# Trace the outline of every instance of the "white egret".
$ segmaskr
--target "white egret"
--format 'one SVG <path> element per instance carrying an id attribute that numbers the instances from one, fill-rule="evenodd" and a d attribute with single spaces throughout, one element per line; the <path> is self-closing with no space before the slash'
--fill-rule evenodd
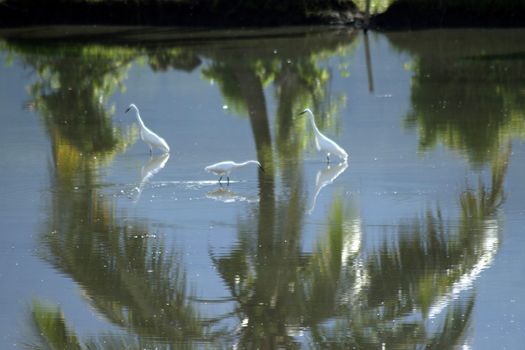
<path id="1" fill-rule="evenodd" d="M 315 134 L 315 141 L 317 150 L 326 153 L 327 162 L 330 162 L 330 155 L 333 154 L 339 157 L 342 161 L 347 161 L 348 155 L 346 151 L 336 143 L 332 140 L 320 132 L 315 122 L 314 116 L 311 110 L 308 108 L 302 112 L 298 115 L 308 114 Z"/>
<path id="2" fill-rule="evenodd" d="M 154 147 L 159 149 L 165 153 L 169 153 L 170 149 L 166 141 L 148 128 L 145 125 L 140 116 L 139 110 L 134 104 L 130 104 L 128 108 L 124 111 L 127 113 L 130 109 L 134 109 L 136 113 L 137 120 L 139 124 L 140 128 L 140 135 L 142 140 L 148 145 L 150 150 L 150 155 Z"/>
<path id="3" fill-rule="evenodd" d="M 264 172 L 264 170 L 259 162 L 255 160 L 249 160 L 241 163 L 237 163 L 233 161 L 224 161 L 214 164 L 205 167 L 205 171 L 212 173 L 216 175 L 220 176 L 218 182 L 221 183 L 221 179 L 225 176 L 227 177 L 228 185 L 230 180 L 228 175 L 235 169 L 250 164 L 256 164 L 260 170 Z"/>

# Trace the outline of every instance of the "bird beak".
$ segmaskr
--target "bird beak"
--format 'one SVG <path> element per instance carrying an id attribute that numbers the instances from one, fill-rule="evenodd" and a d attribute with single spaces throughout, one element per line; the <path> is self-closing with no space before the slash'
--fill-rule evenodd
<path id="1" fill-rule="evenodd" d="M 294 121 L 295 119 L 302 116 L 305 112 L 305 111 L 302 112 L 293 116 Z"/>
<path id="2" fill-rule="evenodd" d="M 262 166 L 259 166 L 259 169 L 264 173 L 265 172 Z"/>
<path id="3" fill-rule="evenodd" d="M 128 107 L 125 111 L 126 114 L 131 108 L 132 107 Z"/>

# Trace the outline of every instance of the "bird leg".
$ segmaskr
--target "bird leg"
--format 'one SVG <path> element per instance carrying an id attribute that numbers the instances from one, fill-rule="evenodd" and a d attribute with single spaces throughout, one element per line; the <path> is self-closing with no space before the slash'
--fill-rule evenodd
<path id="1" fill-rule="evenodd" d="M 222 176 L 221 175 L 218 181 L 219 184 L 221 184 L 221 179 L 224 177 Z"/>
<path id="2" fill-rule="evenodd" d="M 329 155 L 326 156 L 327 160 L 327 164 L 331 163 L 330 162 L 330 160 Z"/>
<path id="3" fill-rule="evenodd" d="M 230 179 L 228 175 L 227 178 L 227 183 L 229 186 Z"/>

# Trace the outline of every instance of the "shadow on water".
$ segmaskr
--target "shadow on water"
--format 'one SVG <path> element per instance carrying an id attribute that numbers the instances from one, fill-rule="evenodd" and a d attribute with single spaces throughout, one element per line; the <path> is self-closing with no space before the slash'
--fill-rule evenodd
<path id="1" fill-rule="evenodd" d="M 480 90 L 468 79 L 491 67 L 502 71 L 501 58 L 470 59 L 477 49 L 455 52 L 448 40 L 437 39 L 437 46 L 445 46 L 447 54 L 438 58 L 428 42 L 389 34 L 392 45 L 415 55 L 412 110 L 405 119 L 407 127 L 418 128 L 422 150 L 434 148 L 438 142 L 465 153 L 472 165 L 491 164 L 490 186 L 481 177 L 476 191 L 467 184 L 458 197 L 457 224 L 448 222 L 439 207 L 389 228 L 394 232 L 372 249 L 365 249 L 363 242 L 364 229 L 359 208 L 339 194 L 333 197 L 312 252 L 303 251 L 308 199 L 304 172 L 301 161 L 303 152 L 314 141 L 306 130 L 306 123 L 292 117 L 305 106 L 311 106 L 319 117 L 319 128 L 338 130 L 338 112 L 343 99 L 333 99 L 330 88 L 331 69 L 320 65 L 318 60 L 337 55 L 350 56 L 356 45 L 355 32 L 342 30 L 307 33 L 292 38 L 274 37 L 237 40 L 201 41 L 169 46 L 112 46 L 63 44 L 41 51 L 42 47 L 9 42 L 3 48 L 37 73 L 36 81 L 29 86 L 31 107 L 41 116 L 52 146 L 53 162 L 49 170 L 52 183 L 45 221 L 39 239 L 41 257 L 81 286 L 87 302 L 110 323 L 127 331 L 126 335 L 99 334 L 81 340 L 59 309 L 35 300 L 31 308 L 36 340 L 56 348 L 152 348 L 189 347 L 210 344 L 248 348 L 299 347 L 303 345 L 339 348 L 380 348 L 388 343 L 400 348 L 426 347 L 451 348 L 463 345 L 471 323 L 476 294 L 472 282 L 491 264 L 499 246 L 501 224 L 498 211 L 505 198 L 503 187 L 511 151 L 510 139 L 523 134 L 522 102 L 517 91 L 516 73 L 488 76 L 486 90 Z M 101 178 L 97 171 L 138 138 L 136 129 L 120 130 L 111 123 L 112 108 L 104 104 L 118 86 L 122 86 L 131 63 L 144 58 L 154 71 L 173 69 L 188 71 L 201 67 L 203 79 L 215 80 L 226 103 L 238 114 L 249 119 L 257 154 L 266 171 L 259 173 L 259 201 L 249 202 L 236 223 L 238 245 L 220 254 L 210 248 L 210 257 L 231 299 L 232 310 L 216 315 L 204 315 L 186 272 L 183 252 L 159 239 L 146 220 L 118 215 L 114 197 L 105 195 L 96 184 Z M 319 170 L 311 210 L 321 189 L 335 180 L 346 168 L 346 164 Z M 141 185 L 162 168 L 168 159 L 158 158 L 144 166 Z M 274 119 L 270 118 L 264 88 L 271 84 L 277 105 Z M 222 187 L 208 195 L 226 201 L 239 195 Z M 446 77 L 453 82 L 437 94 L 431 77 Z M 522 62 L 513 70 L 523 73 Z"/>

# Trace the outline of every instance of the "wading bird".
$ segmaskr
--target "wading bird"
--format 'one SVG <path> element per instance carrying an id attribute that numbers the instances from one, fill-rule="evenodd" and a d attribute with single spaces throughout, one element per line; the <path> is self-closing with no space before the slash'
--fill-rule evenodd
<path id="1" fill-rule="evenodd" d="M 229 184 L 230 179 L 229 178 L 229 174 L 235 169 L 250 164 L 256 164 L 260 170 L 264 172 L 264 170 L 259 162 L 255 160 L 249 160 L 241 163 L 237 163 L 233 161 L 225 161 L 221 162 L 205 167 L 205 171 L 212 173 L 216 175 L 220 176 L 218 182 L 221 183 L 221 179 L 225 176 L 227 177 L 227 183 Z"/>
<path id="2" fill-rule="evenodd" d="M 298 115 L 308 114 L 315 134 L 315 141 L 317 150 L 325 153 L 328 164 L 330 161 L 330 155 L 332 154 L 338 156 L 342 161 L 347 161 L 348 155 L 346 151 L 336 143 L 330 139 L 320 132 L 315 122 L 314 116 L 311 110 L 307 108 Z"/>
<path id="3" fill-rule="evenodd" d="M 150 154 L 152 154 L 152 150 L 154 147 L 159 149 L 165 153 L 169 153 L 170 149 L 168 145 L 164 139 L 146 127 L 140 116 L 139 110 L 134 104 L 130 104 L 128 108 L 124 111 L 127 113 L 130 109 L 134 109 L 136 113 L 137 120 L 139 124 L 140 128 L 140 135 L 142 140 L 148 145 L 150 150 Z"/>

